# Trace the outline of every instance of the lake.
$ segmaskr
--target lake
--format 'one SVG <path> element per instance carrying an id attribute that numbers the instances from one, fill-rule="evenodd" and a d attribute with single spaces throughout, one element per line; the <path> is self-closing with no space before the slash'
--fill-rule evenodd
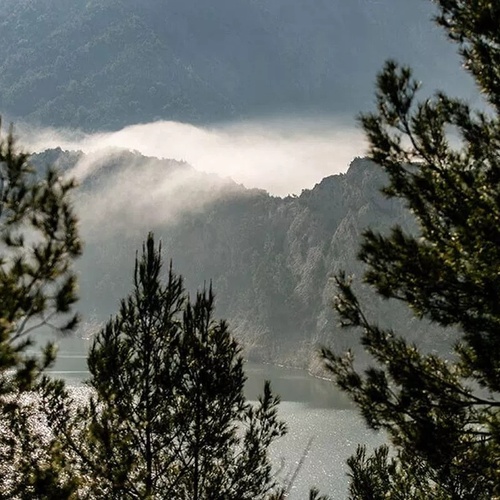
<path id="1" fill-rule="evenodd" d="M 280 415 L 287 422 L 289 433 L 272 447 L 272 456 L 281 480 L 288 484 L 299 463 L 303 462 L 291 486 L 289 500 L 303 500 L 307 498 L 310 487 L 315 486 L 334 500 L 346 499 L 348 481 L 345 460 L 354 453 L 359 442 L 371 448 L 380 445 L 383 441 L 381 435 L 367 429 L 362 420 L 343 394 L 336 389 L 331 382 L 315 378 L 302 371 L 252 363 L 247 363 L 244 368 L 247 375 L 246 394 L 249 399 L 256 400 L 263 387 L 265 380 L 270 380 L 273 391 L 281 396 Z M 65 379 L 71 385 L 80 385 L 87 375 L 85 357 L 80 350 L 61 350 L 52 374 Z"/>

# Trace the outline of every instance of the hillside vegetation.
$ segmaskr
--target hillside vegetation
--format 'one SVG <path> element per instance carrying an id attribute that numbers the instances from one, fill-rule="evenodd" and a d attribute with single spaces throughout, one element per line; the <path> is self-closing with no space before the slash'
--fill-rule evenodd
<path id="1" fill-rule="evenodd" d="M 82 181 L 77 200 L 86 245 L 84 254 L 79 264 L 82 300 L 80 306 L 88 326 L 106 320 L 116 309 L 119 300 L 130 285 L 127 264 L 132 259 L 146 228 L 151 228 L 162 239 L 165 254 L 184 277 L 188 290 L 194 293 L 199 284 L 212 282 L 216 294 L 217 313 L 228 319 L 236 335 L 243 341 L 248 356 L 261 360 L 308 366 L 314 357 L 314 346 L 325 343 L 341 348 L 355 346 L 355 340 L 338 326 L 330 304 L 336 292 L 332 277 L 340 268 L 359 277 L 363 269 L 356 258 L 361 234 L 368 227 L 383 230 L 395 223 L 414 231 L 412 218 L 399 201 L 385 199 L 379 191 L 386 179 L 378 168 L 367 159 L 354 159 L 347 173 L 326 177 L 312 189 L 303 191 L 300 196 L 274 197 L 261 190 L 250 190 L 229 180 L 198 172 L 185 163 L 147 158 L 135 153 L 119 151 L 94 161 L 94 171 Z M 371 312 L 390 326 L 400 327 L 411 338 L 427 348 L 440 349 L 447 339 L 434 335 L 435 331 L 415 321 L 398 305 L 368 296 L 369 290 L 362 288 L 360 292 L 371 300 Z M 70 172 L 77 165 L 93 162 L 92 157 L 80 153 L 52 150 L 32 157 L 36 164 L 53 162 Z M 162 183 L 172 187 L 157 198 L 153 187 Z M 131 190 L 126 178 L 139 179 Z M 125 188 L 126 196 L 118 197 Z"/>
<path id="2" fill-rule="evenodd" d="M 303 0 L 214 0 L 207 2 L 192 0 L 159 1 L 109 0 L 70 2 L 64 0 L 24 1 L 0 0 L 0 30 L 3 36 L 0 51 L 0 111 L 12 119 L 45 125 L 83 128 L 88 130 L 115 129 L 133 123 L 164 119 L 195 123 L 285 113 L 346 113 L 350 116 L 371 104 L 371 83 L 384 58 L 391 56 L 415 65 L 430 88 L 452 81 L 453 90 L 463 87 L 466 78 L 457 73 L 458 66 L 455 54 L 428 22 L 433 10 L 426 2 L 360 1 L 346 2 L 342 0 L 311 2 Z"/>

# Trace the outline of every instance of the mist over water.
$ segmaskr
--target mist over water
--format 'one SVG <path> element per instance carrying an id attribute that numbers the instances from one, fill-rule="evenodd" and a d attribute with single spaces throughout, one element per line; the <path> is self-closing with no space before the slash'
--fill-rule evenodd
<path id="1" fill-rule="evenodd" d="M 89 134 L 71 130 L 39 129 L 22 124 L 16 127 L 24 145 L 29 151 L 38 152 L 50 148 L 60 147 L 65 150 L 80 150 L 86 153 L 98 153 L 101 158 L 109 151 L 118 148 L 137 151 L 146 156 L 186 161 L 198 171 L 217 174 L 222 177 L 228 177 L 248 188 L 262 188 L 274 195 L 300 194 L 301 190 L 312 187 L 326 176 L 345 171 L 353 158 L 364 154 L 367 147 L 362 132 L 353 122 L 345 124 L 335 120 L 315 118 L 289 118 L 291 117 L 228 123 L 205 127 L 170 121 L 163 121 L 129 126 L 117 131 Z M 93 164 L 80 165 L 73 173 L 80 181 L 93 172 Z"/>

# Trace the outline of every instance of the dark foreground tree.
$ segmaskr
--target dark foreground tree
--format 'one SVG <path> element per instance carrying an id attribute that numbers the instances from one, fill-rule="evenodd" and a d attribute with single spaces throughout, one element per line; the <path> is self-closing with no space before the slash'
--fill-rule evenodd
<path id="1" fill-rule="evenodd" d="M 192 305 L 183 287 L 182 279 L 170 270 L 165 283 L 161 277 L 161 252 L 150 235 L 135 266 L 134 289 L 130 296 L 122 301 L 120 311 L 97 336 L 91 349 L 88 362 L 91 377 L 88 383 L 91 390 L 90 403 L 72 413 L 64 399 L 63 391 L 51 395 L 50 409 L 59 398 L 62 411 L 49 415 L 50 424 L 73 459 L 77 475 L 83 478 L 80 497 L 115 499 L 205 499 L 236 500 L 269 498 L 276 490 L 268 454 L 269 445 L 286 431 L 277 417 L 278 398 L 272 395 L 268 383 L 258 403 L 254 405 L 245 400 L 243 389 L 245 379 L 240 348 L 230 334 L 226 322 L 213 319 L 214 297 L 211 290 L 200 292 Z"/>
<path id="2" fill-rule="evenodd" d="M 45 346 L 41 355 L 30 352 L 35 346 L 32 333 L 42 327 L 59 331 L 68 331 L 76 327 L 77 317 L 71 314 L 71 307 L 75 300 L 76 279 L 71 267 L 73 261 L 81 252 L 76 220 L 69 197 L 74 184 L 61 178 L 54 169 L 42 175 L 30 166 L 28 156 L 17 149 L 11 132 L 5 137 L 0 136 L 0 498 L 15 498 L 22 494 L 25 499 L 33 492 L 32 486 L 39 481 L 50 481 L 45 473 L 55 457 L 43 446 L 42 437 L 31 424 L 32 409 L 26 398 L 40 378 L 41 372 L 53 362 L 56 351 L 51 343 Z"/>
<path id="3" fill-rule="evenodd" d="M 390 61 L 378 78 L 377 113 L 362 116 L 362 123 L 371 143 L 371 158 L 387 172 L 390 182 L 385 194 L 404 199 L 419 224 L 420 232 L 417 236 L 406 234 L 397 227 L 387 236 L 368 231 L 364 236 L 360 257 L 369 267 L 364 278 L 381 296 L 406 302 L 417 316 L 457 330 L 457 344 L 450 359 L 423 353 L 394 332 L 380 327 L 365 316 L 348 280 L 343 276 L 338 277 L 340 293 L 336 305 L 344 326 L 362 327 L 361 342 L 374 359 L 375 365 L 361 374 L 355 369 L 351 354 L 340 356 L 325 348 L 323 356 L 338 385 L 353 398 L 370 427 L 387 431 L 393 452 L 383 448 L 368 457 L 362 448 L 351 460 L 351 499 L 399 498 L 490 499 L 500 496 L 500 90 L 500 2 L 481 0 L 438 0 L 438 22 L 458 45 L 466 67 L 475 79 L 486 101 L 484 112 L 473 112 L 465 102 L 441 94 L 418 104 L 414 98 L 419 86 L 408 69 Z"/>

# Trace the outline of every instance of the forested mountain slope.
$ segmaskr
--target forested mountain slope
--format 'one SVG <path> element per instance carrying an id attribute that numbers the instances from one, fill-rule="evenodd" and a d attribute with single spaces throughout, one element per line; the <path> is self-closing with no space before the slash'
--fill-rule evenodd
<path id="1" fill-rule="evenodd" d="M 331 305 L 335 290 L 332 276 L 342 268 L 359 278 L 361 269 L 356 259 L 360 234 L 367 227 L 384 230 L 395 223 L 413 231 L 412 218 L 399 201 L 385 199 L 378 190 L 385 183 L 380 169 L 366 159 L 355 159 L 346 173 L 325 178 L 311 190 L 304 190 L 299 197 L 276 198 L 261 190 L 249 190 L 229 180 L 198 172 L 185 163 L 143 157 L 137 153 L 118 151 L 96 156 L 52 150 L 32 157 L 37 165 L 53 162 L 82 179 L 76 204 L 82 221 L 82 231 L 86 244 L 83 257 L 79 263 L 82 299 L 80 305 L 87 328 L 106 319 L 117 310 L 119 301 L 130 289 L 132 281 L 130 267 L 136 252 L 150 229 L 162 240 L 166 259 L 172 258 L 174 269 L 185 277 L 187 288 L 193 292 L 204 284 L 212 282 L 217 298 L 217 316 L 228 318 L 232 328 L 244 343 L 249 356 L 263 360 L 278 361 L 303 366 L 310 363 L 317 343 L 332 343 L 342 348 L 358 344 L 352 333 L 339 330 Z M 393 303 L 383 302 L 373 296 L 369 312 L 382 322 L 404 330 L 408 336 L 427 348 L 441 349 L 445 339 L 423 325 L 410 321 L 409 316 Z"/>
<path id="2" fill-rule="evenodd" d="M 386 57 L 393 57 L 411 64 L 431 90 L 446 83 L 455 91 L 464 85 L 455 53 L 428 21 L 432 14 L 430 3 L 386 0 L 323 0 L 312 2 L 304 0 L 214 0 L 203 2 L 195 0 L 97 0 L 87 1 L 47 0 L 0 0 L 0 112 L 17 121 L 21 119 L 45 125 L 84 128 L 88 130 L 113 129 L 129 124 L 160 119 L 200 122 L 284 113 L 347 113 L 349 117 L 370 105 L 372 84 L 376 72 Z"/>

